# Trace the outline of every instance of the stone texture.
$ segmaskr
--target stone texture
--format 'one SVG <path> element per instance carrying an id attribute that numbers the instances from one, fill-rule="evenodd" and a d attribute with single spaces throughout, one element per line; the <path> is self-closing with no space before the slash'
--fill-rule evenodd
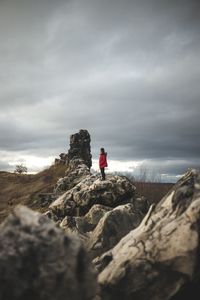
<path id="1" fill-rule="evenodd" d="M 91 138 L 90 140 L 90 135 L 87 130 L 80 129 L 79 133 L 76 133 L 70 136 L 70 148 L 68 152 L 68 159 L 71 160 L 78 159 L 82 159 L 84 162 L 88 167 L 89 169 L 92 165 L 92 162 L 91 157 L 92 159 L 90 148 L 90 144 Z"/>
<path id="2" fill-rule="evenodd" d="M 66 164 L 68 157 L 66 153 L 62 153 L 58 156 L 61 157 L 59 159 L 57 158 L 55 159 L 55 163 L 56 165 L 60 164 L 64 164 L 62 165 Z"/>
<path id="3" fill-rule="evenodd" d="M 70 136 L 70 147 L 67 154 L 63 153 L 60 154 L 60 159 L 55 159 L 55 164 L 66 164 L 66 168 L 65 177 L 59 179 L 56 184 L 54 189 L 54 193 L 57 197 L 62 194 L 66 191 L 72 188 L 77 184 L 82 181 L 85 177 L 90 175 L 90 169 L 92 165 L 92 159 L 90 143 L 91 139 L 90 140 L 90 135 L 87 130 L 82 129 L 78 132 Z"/>
<path id="4" fill-rule="evenodd" d="M 99 204 L 93 206 L 85 216 L 80 217 L 70 216 L 66 216 L 62 221 L 60 225 L 60 227 L 64 228 L 66 231 L 75 232 L 79 234 L 84 234 L 88 232 L 93 231 L 96 226 L 105 213 L 111 210 L 111 208 L 101 205 L 97 205 Z"/>
<path id="5" fill-rule="evenodd" d="M 128 180 L 125 176 L 115 176 L 107 175 L 106 180 L 102 182 L 96 175 L 90 175 L 84 179 L 73 188 L 62 195 L 51 204 L 49 208 L 61 219 L 68 215 L 72 216 L 77 214 L 77 207 L 81 215 L 85 215 L 94 204 L 100 204 L 111 207 L 115 207 L 119 205 L 134 201 L 135 195 L 135 187 L 132 182 Z"/>
<path id="6" fill-rule="evenodd" d="M 147 198 L 143 196 L 139 196 L 141 197 L 136 197 L 136 200 L 135 198 L 133 203 L 134 207 L 134 211 L 137 211 L 145 215 L 147 213 L 150 206 L 149 202 Z"/>
<path id="7" fill-rule="evenodd" d="M 66 176 L 58 180 L 54 188 L 54 194 L 58 196 L 62 194 L 66 191 L 72 188 L 79 183 L 86 177 L 90 175 L 90 171 L 88 167 L 84 163 L 84 161 L 80 159 L 76 159 L 68 162 L 68 166 L 66 172 Z"/>
<path id="8" fill-rule="evenodd" d="M 95 204 L 97 205 L 93 205 L 89 211 L 84 217 L 85 221 L 95 227 L 92 228 L 94 229 L 99 222 L 101 218 L 105 215 L 105 213 L 112 210 L 112 208 L 110 207 L 99 204 Z"/>
<path id="9" fill-rule="evenodd" d="M 59 221 L 59 226 L 67 233 L 72 233 L 78 235 L 79 238 L 85 243 L 88 238 L 88 232 L 94 227 L 90 228 L 89 225 L 91 224 L 87 224 L 85 221 L 84 217 L 78 217 L 70 216 L 66 216 L 60 223 Z"/>
<path id="10" fill-rule="evenodd" d="M 200 212 L 200 175 L 199 171 L 191 170 L 184 176 L 162 200 L 156 207 L 152 206 L 140 225 L 129 233 L 111 250 L 103 254 L 98 261 L 98 268 L 103 271 L 99 275 L 99 281 L 102 291 L 102 300 L 115 299 L 159 300 L 176 299 L 176 295 L 189 286 L 191 287 L 196 279 L 198 286 L 200 283 L 199 254 Z M 192 295 L 192 289 L 189 294 Z M 200 294 L 196 296 L 200 297 Z"/>
<path id="11" fill-rule="evenodd" d="M 46 206 L 51 204 L 52 202 L 56 200 L 56 195 L 53 193 L 41 193 L 37 196 L 39 197 L 39 203 L 41 207 L 46 207 Z"/>
<path id="12" fill-rule="evenodd" d="M 100 255 L 115 246 L 120 240 L 123 237 L 131 230 L 135 228 L 139 225 L 142 220 L 144 216 L 140 211 L 134 211 L 134 205 L 129 203 L 129 204 L 119 206 L 108 212 L 104 214 L 104 215 L 100 220 L 98 224 L 94 230 L 91 234 L 87 242 L 87 248 L 89 252 L 91 257 L 93 258 Z"/>
<path id="13" fill-rule="evenodd" d="M 58 300 L 69 299 L 71 300 L 94 299 L 97 291 L 97 286 L 94 272 L 92 270 L 84 249 L 80 241 L 76 238 L 70 235 L 65 235 L 61 229 L 57 228 L 53 222 L 43 215 L 32 211 L 25 207 L 17 207 L 14 211 L 5 221 L 0 228 L 0 300 Z"/>
<path id="14" fill-rule="evenodd" d="M 67 154 L 62 152 L 59 156 L 61 157 L 55 159 L 55 164 L 69 164 L 69 162 L 74 161 L 80 160 L 90 169 L 92 165 L 92 160 L 91 149 L 90 144 L 91 140 L 89 132 L 86 130 L 81 129 L 78 133 L 72 134 L 70 137 L 70 147 Z"/>

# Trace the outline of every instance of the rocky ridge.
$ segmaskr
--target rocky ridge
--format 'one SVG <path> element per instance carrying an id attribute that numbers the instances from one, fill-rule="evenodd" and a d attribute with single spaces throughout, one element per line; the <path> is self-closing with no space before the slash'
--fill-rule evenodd
<path id="1" fill-rule="evenodd" d="M 144 300 L 148 299 L 181 300 L 196 291 L 197 297 L 193 295 L 194 300 L 198 299 L 200 295 L 199 285 L 200 281 L 199 263 L 200 203 L 200 173 L 196 170 L 190 170 L 177 183 L 172 189 L 157 205 L 149 206 L 147 199 L 138 195 L 133 183 L 127 177 L 107 175 L 106 181 L 101 181 L 98 175 L 91 174 L 90 134 L 85 130 L 81 130 L 70 137 L 70 148 L 67 154 L 62 153 L 55 163 L 66 165 L 65 177 L 59 179 L 50 198 L 48 211 L 42 215 L 22 207 L 17 208 L 0 227 L 0 239 L 1 243 L 0 252 L 0 280 L 4 285 L 0 292 L 0 299 L 46 299 L 47 295 L 49 299 L 93 299 L 97 300 L 128 299 Z"/>

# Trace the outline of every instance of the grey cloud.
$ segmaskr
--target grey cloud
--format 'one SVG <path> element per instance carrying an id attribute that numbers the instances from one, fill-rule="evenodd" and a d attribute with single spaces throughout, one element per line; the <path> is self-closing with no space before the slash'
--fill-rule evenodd
<path id="1" fill-rule="evenodd" d="M 3 170 L 10 172 L 12 172 L 14 169 L 14 167 L 9 165 L 9 164 L 5 162 L 0 160 L 0 171 Z"/>
<path id="2" fill-rule="evenodd" d="M 151 160 L 155 165 L 171 160 L 172 164 L 166 164 L 166 171 L 179 174 L 180 170 L 179 161 L 186 167 L 199 165 L 200 136 L 199 132 L 200 90 L 199 81 L 200 71 L 199 62 L 200 40 L 200 5 L 199 1 L 161 1 L 156 0 L 130 1 L 105 0 L 41 1 L 9 0 L 0 2 L 0 60 L 1 66 L 0 79 L 0 149 L 10 151 L 22 151 L 39 155 L 55 155 L 68 148 L 69 135 L 82 128 L 86 128 L 91 132 L 93 157 L 97 158 L 100 146 L 104 146 L 108 151 L 111 159 L 128 160 Z"/>

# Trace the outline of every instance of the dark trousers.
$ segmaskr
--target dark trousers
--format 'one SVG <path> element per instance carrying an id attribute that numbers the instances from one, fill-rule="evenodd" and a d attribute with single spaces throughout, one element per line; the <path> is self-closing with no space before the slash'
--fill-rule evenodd
<path id="1" fill-rule="evenodd" d="M 100 168 L 103 181 L 104 179 L 105 181 L 105 168 Z"/>

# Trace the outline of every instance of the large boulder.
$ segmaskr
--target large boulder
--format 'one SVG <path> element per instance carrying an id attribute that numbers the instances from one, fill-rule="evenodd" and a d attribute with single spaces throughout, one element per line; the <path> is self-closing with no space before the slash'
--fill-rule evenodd
<path id="1" fill-rule="evenodd" d="M 84 217 L 85 221 L 92 226 L 93 226 L 93 230 L 99 222 L 101 218 L 105 215 L 105 213 L 111 210 L 113 208 L 99 204 L 95 204 L 97 205 L 93 205 L 91 209 L 89 211 Z"/>
<path id="2" fill-rule="evenodd" d="M 52 212 L 57 215 L 61 219 L 68 215 L 77 215 L 77 210 L 80 215 L 85 215 L 94 204 L 100 204 L 111 207 L 115 207 L 119 205 L 134 201 L 135 197 L 135 187 L 131 181 L 124 176 L 117 176 L 108 175 L 105 181 L 101 181 L 98 176 L 93 175 L 89 175 L 74 187 L 66 192 L 53 202 L 49 207 Z"/>
<path id="3" fill-rule="evenodd" d="M 112 208 L 97 204 L 93 206 L 85 216 L 78 217 L 74 216 L 67 216 L 64 218 L 60 224 L 61 229 L 62 228 L 67 232 L 75 232 L 80 235 L 85 234 L 94 230 L 100 220 L 104 215 L 107 212 L 111 210 L 111 209 Z"/>
<path id="4" fill-rule="evenodd" d="M 58 300 L 69 299 L 71 300 L 94 299 L 97 291 L 97 286 L 94 272 L 91 267 L 84 249 L 79 239 L 71 235 L 67 235 L 45 216 L 31 210 L 25 207 L 17 207 L 14 211 L 5 221 L 0 228 L 0 280 L 1 284 L 0 293 L 0 300 Z"/>
<path id="5" fill-rule="evenodd" d="M 199 270 L 200 255 L 200 175 L 199 171 L 191 170 L 182 178 L 162 200 L 156 207 L 152 206 L 140 225 L 125 236 L 113 249 L 102 255 L 98 262 L 99 270 L 102 270 L 98 278 L 102 291 L 102 299 L 111 300 L 125 299 L 128 300 L 132 299 L 143 300 L 151 299 L 152 300 L 185 299 L 177 296 L 184 290 L 189 290 L 188 295 L 194 299 L 199 299 L 200 295 L 199 287 L 195 290 L 198 291 L 196 298 L 191 287 L 196 287 L 200 285 L 200 268 Z"/>
<path id="6" fill-rule="evenodd" d="M 93 258 L 100 255 L 110 249 L 114 247 L 120 240 L 123 237 L 130 231 L 138 226 L 142 220 L 144 216 L 140 211 L 134 211 L 134 205 L 129 203 L 130 204 L 121 205 L 106 213 L 105 213 L 94 230 L 91 234 L 87 242 L 87 248 L 89 252 L 91 257 Z"/>

